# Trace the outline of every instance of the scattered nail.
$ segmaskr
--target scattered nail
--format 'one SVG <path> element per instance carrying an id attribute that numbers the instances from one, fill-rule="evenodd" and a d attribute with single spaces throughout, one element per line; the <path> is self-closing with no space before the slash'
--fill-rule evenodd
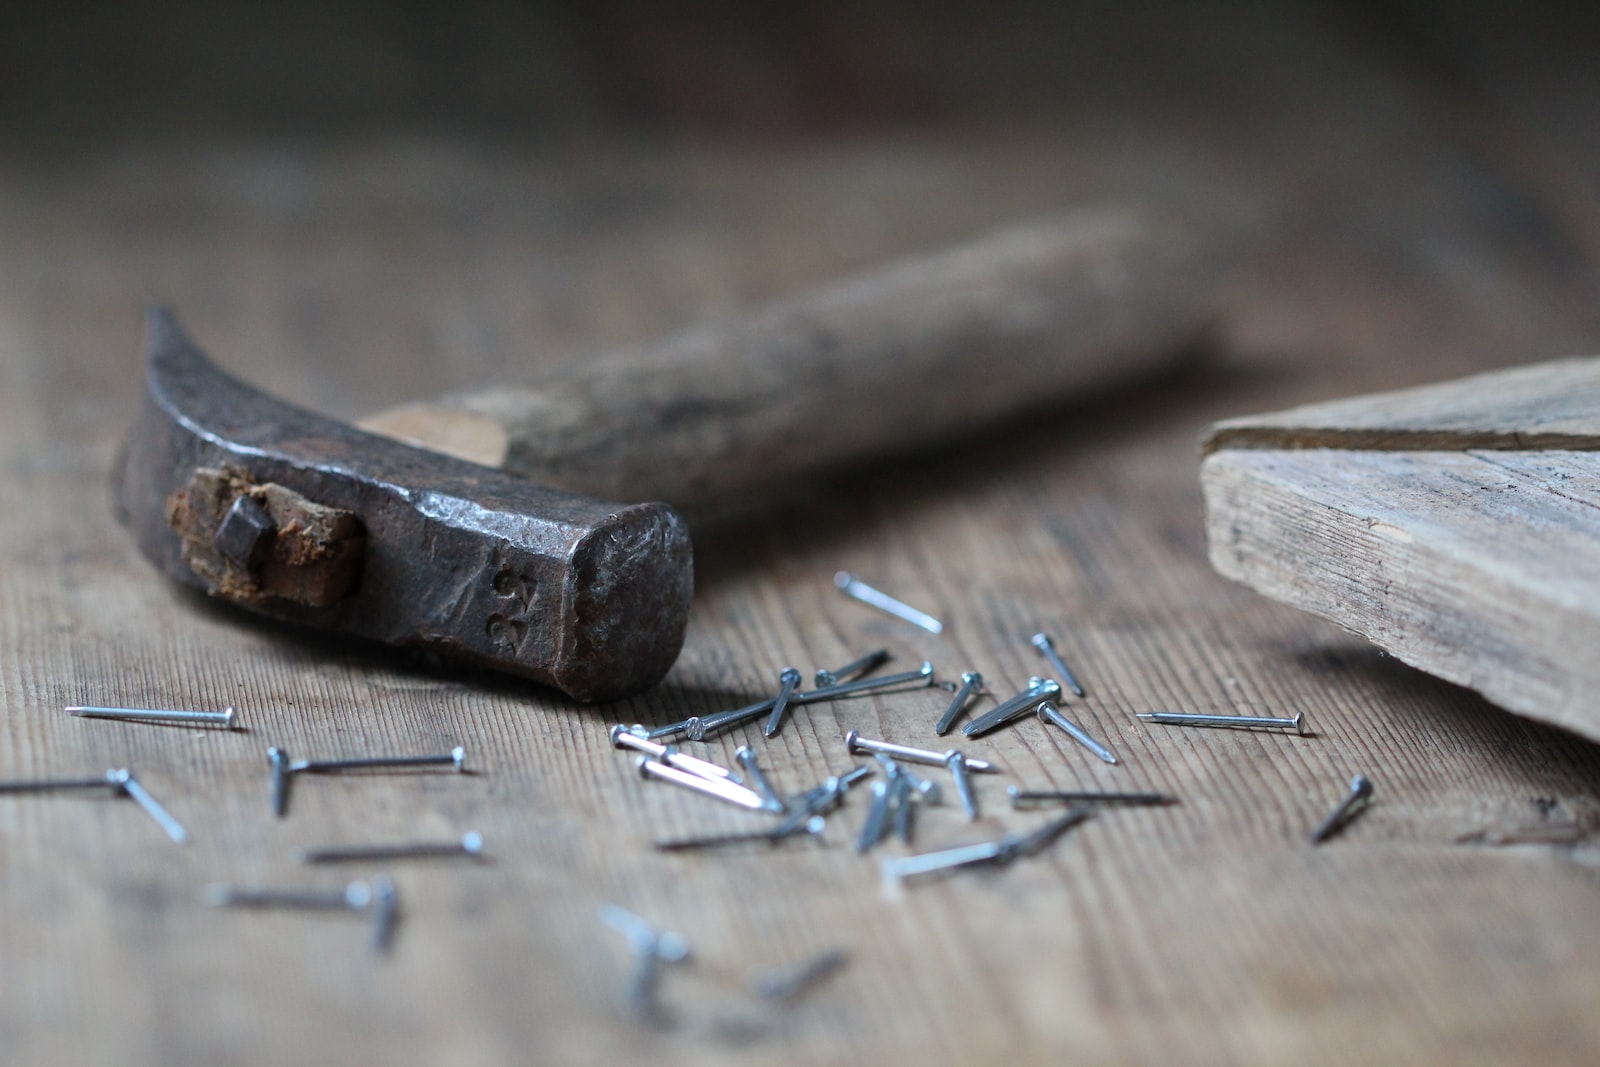
<path id="1" fill-rule="evenodd" d="M 661 779 L 693 791 L 725 801 L 750 810 L 768 810 L 765 799 L 753 791 L 739 784 L 722 779 L 708 779 L 651 759 L 647 756 L 640 756 L 635 764 L 642 776 Z"/>
<path id="2" fill-rule="evenodd" d="M 857 731 L 851 729 L 845 737 L 847 750 L 853 753 L 860 752 L 886 756 L 903 761 L 933 766 L 946 766 L 954 750 L 941 753 L 861 737 Z M 978 773 L 996 772 L 994 765 L 986 761 L 968 759 L 966 763 L 969 770 Z"/>
<path id="3" fill-rule="evenodd" d="M 835 949 L 823 953 L 794 967 L 771 969 L 759 974 L 752 983 L 752 991 L 760 998 L 771 1001 L 788 1001 L 796 999 L 839 971 L 848 963 L 848 954 L 842 950 Z"/>
<path id="4" fill-rule="evenodd" d="M 772 709 L 763 731 L 765 736 L 769 738 L 776 735 L 781 727 L 789 705 L 790 700 L 801 680 L 801 673 L 795 667 L 785 667 L 780 674 L 780 688 L 774 700 Z"/>
<path id="5" fill-rule="evenodd" d="M 1012 785 L 1007 791 L 1014 807 L 1035 803 L 1099 804 L 1130 806 L 1163 806 L 1177 804 L 1179 799 L 1170 795 L 1152 792 L 1057 791 L 1038 791 L 1022 790 Z"/>
<path id="6" fill-rule="evenodd" d="M 983 676 L 977 672 L 965 672 L 961 675 L 962 685 L 957 691 L 950 704 L 935 725 L 935 733 L 943 737 L 949 731 L 956 719 L 974 696 L 983 688 Z"/>
<path id="7" fill-rule="evenodd" d="M 1055 681 L 1036 676 L 1030 679 L 1028 688 L 981 716 L 970 721 L 961 728 L 964 736 L 973 737 L 992 731 L 1032 712 L 1040 701 L 1060 694 L 1060 685 Z"/>
<path id="8" fill-rule="evenodd" d="M 1298 713 L 1292 717 L 1272 717 L 1163 712 L 1137 714 L 1138 718 L 1164 725 L 1200 727 L 1217 727 L 1268 730 L 1291 730 L 1303 734 L 1303 713 Z"/>
<path id="9" fill-rule="evenodd" d="M 876 669 L 890 659 L 890 651 L 885 648 L 870 653 L 834 670 L 819 669 L 814 676 L 814 685 L 818 688 L 832 687 L 865 675 Z"/>
<path id="10" fill-rule="evenodd" d="M 481 857 L 483 849 L 483 838 L 478 832 L 468 832 L 456 841 L 416 842 L 346 846 L 330 846 L 300 850 L 299 861 L 307 864 L 457 857 Z"/>
<path id="11" fill-rule="evenodd" d="M 1312 844 L 1322 843 L 1336 834 L 1365 807 L 1373 792 L 1373 788 L 1369 780 L 1363 775 L 1357 774 L 1351 780 L 1349 793 L 1340 803 L 1313 831 L 1309 838 Z"/>
<path id="12" fill-rule="evenodd" d="M 951 772 L 960 801 L 970 821 L 978 818 L 979 811 L 975 794 L 969 771 L 969 762 L 959 750 L 951 750 L 948 754 L 946 763 Z"/>
<path id="13" fill-rule="evenodd" d="M 77 706 L 65 707 L 66 713 L 79 717 L 141 722 L 184 724 L 213 724 L 232 729 L 235 716 L 235 708 L 230 706 L 220 711 L 196 711 Z"/>
<path id="14" fill-rule="evenodd" d="M 1036 709 L 1038 716 L 1061 729 L 1105 762 L 1114 765 L 1118 763 L 1118 758 L 1104 746 L 1089 735 L 1079 726 L 1066 717 L 1051 700 L 1040 701 Z"/>
<path id="15" fill-rule="evenodd" d="M 740 746 L 736 749 L 735 757 L 748 776 L 755 791 L 765 798 L 769 810 L 781 813 L 786 810 L 785 802 L 773 787 L 758 763 L 756 752 L 748 746 Z"/>
<path id="16" fill-rule="evenodd" d="M 934 634 L 940 634 L 944 627 L 939 620 L 904 603 L 866 584 L 847 572 L 841 571 L 834 576 L 835 585 L 844 594 L 883 611 Z"/>
<path id="17" fill-rule="evenodd" d="M 1086 695 L 1084 689 L 1061 658 L 1049 636 L 1041 632 L 1033 635 L 1031 641 L 1056 671 L 1062 684 L 1077 696 L 1082 698 Z"/>

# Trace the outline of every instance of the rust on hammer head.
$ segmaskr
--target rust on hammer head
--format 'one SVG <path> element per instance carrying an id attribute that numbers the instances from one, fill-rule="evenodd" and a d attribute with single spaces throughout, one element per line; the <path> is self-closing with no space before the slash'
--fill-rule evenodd
<path id="1" fill-rule="evenodd" d="M 264 615 L 455 657 L 548 683 L 583 701 L 612 700 L 648 688 L 667 672 L 681 648 L 692 590 L 692 551 L 684 521 L 665 504 L 617 505 L 545 488 L 498 471 L 372 435 L 265 395 L 217 369 L 184 334 L 169 311 L 157 308 L 146 322 L 147 403 L 127 442 L 116 486 L 119 512 L 148 558 L 173 578 Z"/>

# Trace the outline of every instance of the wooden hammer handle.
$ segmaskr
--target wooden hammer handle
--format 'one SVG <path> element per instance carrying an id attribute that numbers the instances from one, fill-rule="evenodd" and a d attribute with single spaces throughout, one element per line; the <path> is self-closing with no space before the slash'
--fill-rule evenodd
<path id="1" fill-rule="evenodd" d="M 367 428 L 495 466 L 550 486 L 617 501 L 661 500 L 690 506 L 863 457 L 901 451 L 1148 373 L 1184 354 L 1216 309 L 1222 257 L 1199 231 L 1133 206 L 1081 209 L 1009 227 L 947 251 L 905 259 L 748 313 L 562 368 L 557 378 L 532 386 L 485 389 L 385 412 L 362 423 Z"/>

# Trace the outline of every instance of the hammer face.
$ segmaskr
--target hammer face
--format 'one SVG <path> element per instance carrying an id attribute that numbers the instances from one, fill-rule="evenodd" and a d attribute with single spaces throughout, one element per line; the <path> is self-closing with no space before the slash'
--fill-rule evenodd
<path id="1" fill-rule="evenodd" d="M 582 700 L 613 700 L 648 687 L 665 675 L 681 649 L 692 590 L 692 551 L 684 522 L 665 504 L 615 505 L 542 488 L 486 468 L 374 436 L 263 395 L 217 370 L 181 331 L 169 311 L 152 311 L 146 326 L 147 405 L 124 450 L 117 488 L 119 511 L 147 557 L 172 577 L 264 615 L 444 654 L 539 680 Z"/>

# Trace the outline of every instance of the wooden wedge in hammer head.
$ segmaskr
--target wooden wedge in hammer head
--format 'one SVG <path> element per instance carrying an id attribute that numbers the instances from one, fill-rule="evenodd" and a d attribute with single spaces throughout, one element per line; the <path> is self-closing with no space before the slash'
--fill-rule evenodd
<path id="1" fill-rule="evenodd" d="M 533 678 L 587 702 L 613 699 L 647 688 L 666 674 L 681 649 L 693 587 L 691 545 L 684 521 L 666 504 L 611 504 L 543 487 L 531 481 L 369 433 L 267 396 L 220 371 L 181 330 L 171 312 L 156 309 L 146 320 L 147 404 L 123 451 L 117 487 L 119 509 L 145 555 L 170 576 L 259 613 L 296 623 L 437 652 Z"/>
<path id="2" fill-rule="evenodd" d="M 264 615 L 446 654 L 539 680 L 582 700 L 620 699 L 660 680 L 681 649 L 692 590 L 692 555 L 684 520 L 666 504 L 618 504 L 590 498 L 663 499 L 679 506 L 732 497 L 864 457 L 909 450 L 1152 373 L 1184 356 L 1209 324 L 1233 248 L 1215 232 L 1123 204 L 1074 210 L 999 230 L 951 249 L 895 262 L 739 316 L 575 365 L 539 385 L 462 394 L 366 420 L 382 437 L 266 397 L 213 367 L 165 311 L 152 312 L 147 325 L 148 401 L 124 452 L 118 506 L 146 555 L 171 576 Z M 491 447 L 452 450 L 462 430 Z"/>

